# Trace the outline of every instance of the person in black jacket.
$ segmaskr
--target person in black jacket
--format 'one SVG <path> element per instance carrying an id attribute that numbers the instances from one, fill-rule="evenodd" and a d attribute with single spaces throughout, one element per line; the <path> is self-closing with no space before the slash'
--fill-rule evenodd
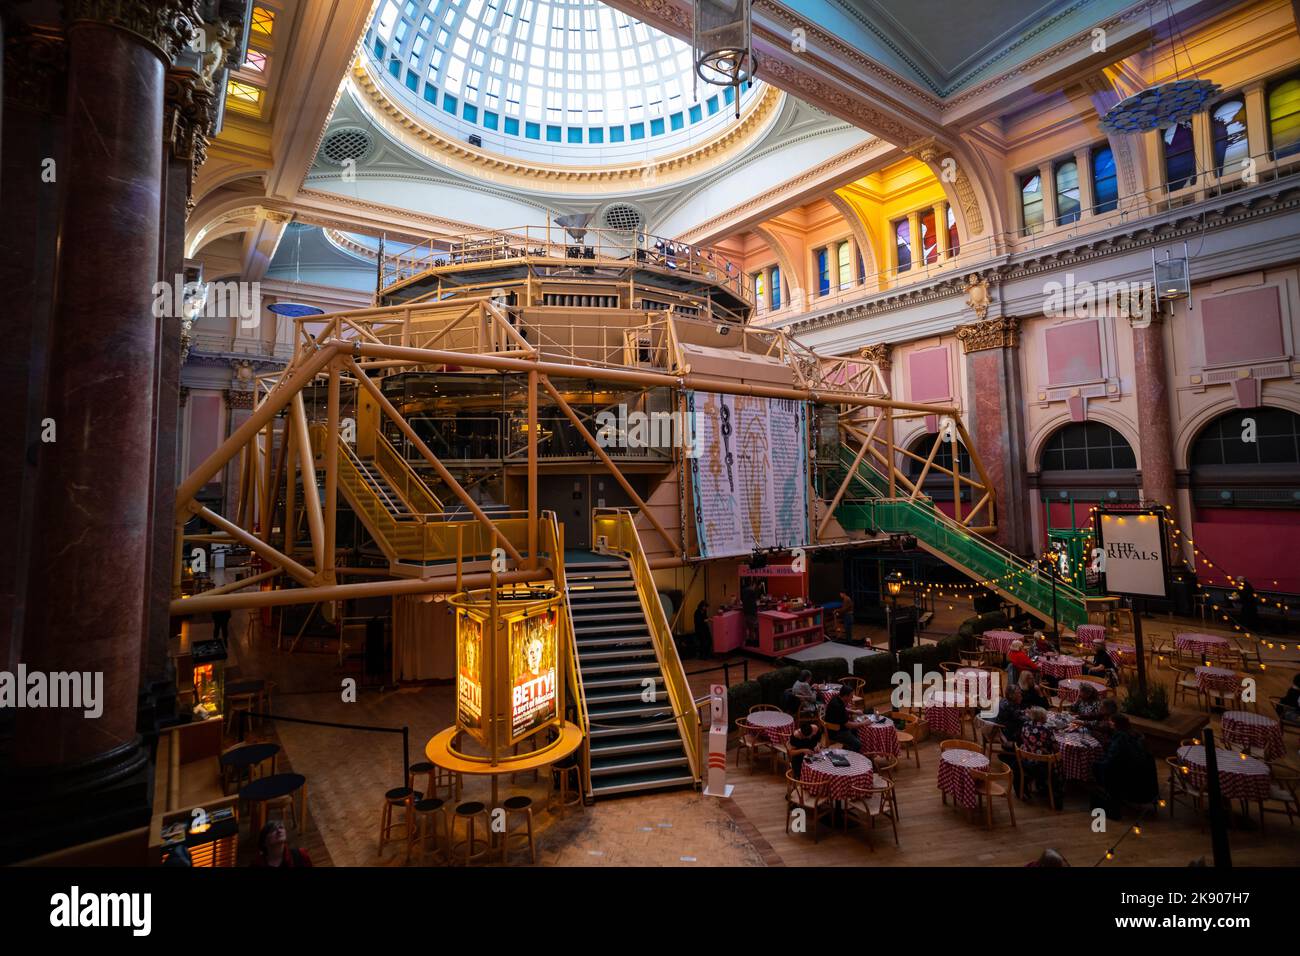
<path id="1" fill-rule="evenodd" d="M 1125 804 L 1147 804 L 1156 799 L 1159 787 L 1154 760 L 1147 751 L 1143 737 L 1133 730 L 1129 719 L 1125 714 L 1117 714 L 1112 718 L 1113 732 L 1105 755 L 1094 764 L 1093 771 L 1097 786 L 1092 799 L 1092 806 L 1103 806 L 1109 816 L 1119 819 Z"/>
<path id="2" fill-rule="evenodd" d="M 709 622 L 708 603 L 702 600 L 697 606 L 694 613 L 694 652 L 696 657 L 702 659 L 712 656 L 712 643 Z"/>
<path id="3" fill-rule="evenodd" d="M 839 693 L 831 698 L 826 707 L 824 721 L 829 739 L 844 749 L 861 752 L 861 744 L 855 731 L 849 727 L 850 715 L 848 709 L 848 704 L 853 692 L 852 687 L 846 684 L 841 686 Z"/>

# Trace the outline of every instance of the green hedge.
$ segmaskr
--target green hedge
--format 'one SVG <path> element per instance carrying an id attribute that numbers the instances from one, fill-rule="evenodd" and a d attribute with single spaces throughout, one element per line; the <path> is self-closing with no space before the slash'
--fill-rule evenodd
<path id="1" fill-rule="evenodd" d="M 897 669 L 895 658 L 891 653 L 885 652 L 859 657 L 854 662 L 853 674 L 864 680 L 864 690 L 869 691 L 877 691 L 890 689 L 893 685 L 891 680 L 892 676 Z"/>
<path id="2" fill-rule="evenodd" d="M 728 688 L 728 710 L 729 718 L 734 727 L 735 718 L 747 715 L 752 707 L 764 703 L 762 695 L 762 687 L 758 681 L 752 680 L 733 685 Z"/>
<path id="3" fill-rule="evenodd" d="M 809 670 L 812 674 L 812 682 L 817 683 L 829 683 L 836 682 L 849 673 L 850 669 L 843 658 L 835 657 L 801 662 L 800 668 Z"/>
<path id="4" fill-rule="evenodd" d="M 760 685 L 761 702 L 766 704 L 781 705 L 784 692 L 792 686 L 801 672 L 801 668 L 793 666 L 787 666 L 759 675 L 756 682 Z"/>
<path id="5" fill-rule="evenodd" d="M 1002 611 L 993 611 L 966 619 L 960 626 L 956 636 L 962 640 L 962 647 L 973 648 L 975 641 L 975 636 L 987 630 L 1006 627 L 1010 621 Z"/>

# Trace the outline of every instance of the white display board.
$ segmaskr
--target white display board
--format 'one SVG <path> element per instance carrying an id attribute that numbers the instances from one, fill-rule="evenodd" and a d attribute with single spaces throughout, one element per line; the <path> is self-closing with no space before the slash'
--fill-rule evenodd
<path id="1" fill-rule="evenodd" d="M 1103 513 L 1098 514 L 1100 538 L 1104 559 L 1102 570 L 1105 576 L 1106 590 L 1114 594 L 1166 597 L 1166 576 L 1162 519 L 1159 514 Z"/>

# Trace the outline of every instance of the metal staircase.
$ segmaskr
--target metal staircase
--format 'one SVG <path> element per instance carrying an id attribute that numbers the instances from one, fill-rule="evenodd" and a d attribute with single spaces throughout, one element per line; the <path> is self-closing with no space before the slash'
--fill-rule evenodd
<path id="1" fill-rule="evenodd" d="M 605 557 L 598 562 L 569 563 L 566 570 L 568 596 L 589 729 L 590 788 L 596 797 L 694 785 L 695 777 L 666 683 L 647 618 L 629 562 Z"/>
<path id="2" fill-rule="evenodd" d="M 1036 615 L 1050 620 L 1052 613 L 1052 586 L 1049 576 L 1039 572 L 1036 566 L 964 527 L 938 510 L 931 501 L 888 497 L 888 480 L 864 461 L 857 466 L 847 495 L 836 510 L 835 517 L 846 530 L 877 528 L 888 532 L 913 535 L 920 547 Z M 1077 588 L 1058 582 L 1055 588 L 1057 615 L 1061 623 L 1072 629 L 1088 621 L 1084 595 Z M 841 476 L 853 468 L 855 453 L 846 445 L 840 445 L 839 472 Z"/>

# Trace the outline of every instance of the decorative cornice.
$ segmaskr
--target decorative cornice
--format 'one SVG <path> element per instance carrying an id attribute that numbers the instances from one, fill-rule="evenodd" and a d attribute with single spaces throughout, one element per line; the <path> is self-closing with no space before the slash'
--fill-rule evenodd
<path id="1" fill-rule="evenodd" d="M 255 393 L 252 388 L 244 389 L 232 389 L 224 389 L 224 396 L 228 407 L 233 410 L 252 410 L 254 406 Z"/>
<path id="2" fill-rule="evenodd" d="M 881 343 L 862 347 L 858 354 L 864 360 L 874 363 L 882 373 L 887 373 L 891 368 L 891 359 L 892 345 L 888 343 Z"/>
<path id="3" fill-rule="evenodd" d="M 1011 315 L 956 327 L 955 332 L 963 347 L 963 352 L 967 354 L 977 351 L 1015 347 L 1018 343 L 1019 320 Z"/>
<path id="4" fill-rule="evenodd" d="M 114 27 L 132 33 L 151 46 L 169 65 L 199 35 L 203 22 L 199 0 L 64 0 L 65 17 L 71 30 L 80 22 L 91 22 Z"/>
<path id="5" fill-rule="evenodd" d="M 66 40 L 60 28 L 18 24 L 7 34 L 4 49 L 4 101 L 20 108 L 45 113 L 63 114 L 66 105 Z"/>
<path id="6" fill-rule="evenodd" d="M 533 189 L 559 185 L 595 185 L 603 187 L 646 188 L 662 184 L 668 177 L 677 177 L 706 162 L 736 151 L 751 143 L 775 115 L 783 96 L 780 90 L 768 85 L 760 97 L 746 108 L 740 119 L 715 137 L 676 153 L 650 160 L 589 167 L 543 164 L 489 152 L 444 135 L 413 116 L 387 95 L 371 73 L 363 56 L 354 61 L 351 80 L 361 99 L 372 111 L 375 119 L 396 124 L 398 134 L 409 136 L 474 170 L 485 171 L 495 176 L 519 179 Z"/>

